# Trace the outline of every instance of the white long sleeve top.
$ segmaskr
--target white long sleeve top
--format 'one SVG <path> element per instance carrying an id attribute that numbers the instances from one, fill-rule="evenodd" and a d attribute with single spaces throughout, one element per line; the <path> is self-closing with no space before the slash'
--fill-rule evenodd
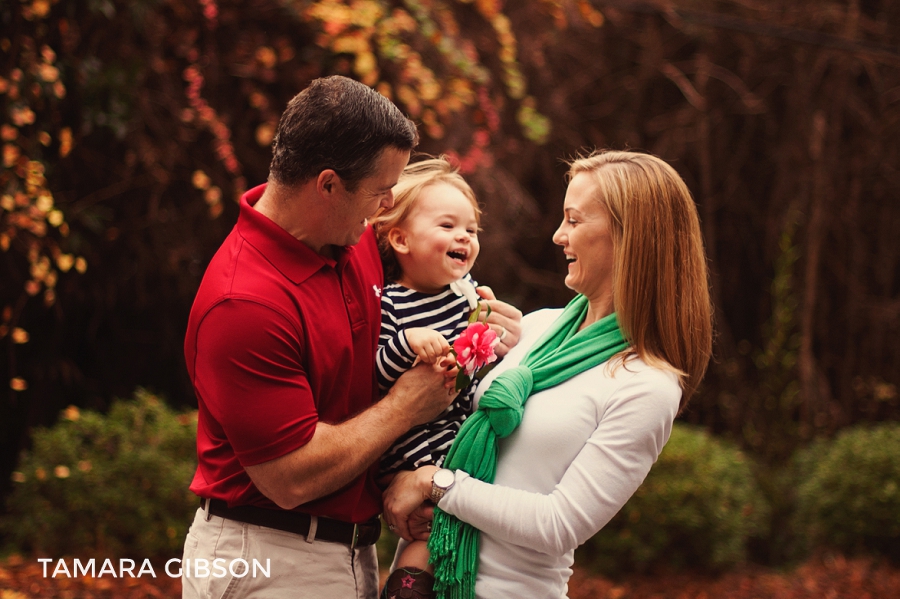
<path id="1" fill-rule="evenodd" d="M 533 394 L 527 401 L 522 423 L 511 436 L 500 440 L 495 484 L 487 484 L 457 470 L 455 485 L 441 498 L 440 508 L 481 530 L 480 562 L 476 582 L 476 597 L 483 599 L 514 598 L 565 599 L 576 548 L 595 534 L 616 514 L 643 481 L 669 437 L 682 393 L 675 373 L 652 367 L 637 358 L 624 363 L 615 359 L 579 374 L 560 385 Z M 523 319 L 521 340 L 477 388 L 476 403 L 498 373 L 518 365 L 540 336 L 563 311 L 558 309 L 533 312 Z"/>

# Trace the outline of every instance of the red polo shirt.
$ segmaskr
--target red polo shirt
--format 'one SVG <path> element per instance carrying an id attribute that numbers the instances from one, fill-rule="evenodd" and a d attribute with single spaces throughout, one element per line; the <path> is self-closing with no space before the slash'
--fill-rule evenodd
<path id="1" fill-rule="evenodd" d="M 263 194 L 264 184 L 249 191 L 242 197 L 238 222 L 213 258 L 203 278 L 191 310 L 185 342 L 186 363 L 199 403 L 198 451 L 199 465 L 190 488 L 200 497 L 224 499 L 230 505 L 251 505 L 278 508 L 254 486 L 243 467 L 270 461 L 298 449 L 311 439 L 318 421 L 336 424 L 370 407 L 377 399 L 374 369 L 380 322 L 380 291 L 384 277 L 372 229 L 368 229 L 357 246 L 343 248 L 337 262 L 321 256 L 251 207 Z M 324 498 L 300 506 L 295 510 L 354 522 L 362 522 L 381 512 L 381 494 L 375 483 L 372 468 L 344 488 Z"/>

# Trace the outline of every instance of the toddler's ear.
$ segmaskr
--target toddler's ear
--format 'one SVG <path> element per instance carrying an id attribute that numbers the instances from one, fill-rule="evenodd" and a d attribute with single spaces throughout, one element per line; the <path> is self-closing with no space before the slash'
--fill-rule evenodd
<path id="1" fill-rule="evenodd" d="M 387 239 L 395 253 L 402 254 L 409 254 L 409 248 L 406 235 L 402 229 L 395 227 L 388 232 Z"/>

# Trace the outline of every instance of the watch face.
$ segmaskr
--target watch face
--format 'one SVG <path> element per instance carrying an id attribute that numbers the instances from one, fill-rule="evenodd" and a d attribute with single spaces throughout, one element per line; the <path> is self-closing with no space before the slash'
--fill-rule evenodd
<path id="1" fill-rule="evenodd" d="M 455 479 L 455 476 L 453 471 L 446 469 L 440 469 L 433 476 L 433 482 L 437 487 L 445 489 L 449 488 L 453 483 Z"/>

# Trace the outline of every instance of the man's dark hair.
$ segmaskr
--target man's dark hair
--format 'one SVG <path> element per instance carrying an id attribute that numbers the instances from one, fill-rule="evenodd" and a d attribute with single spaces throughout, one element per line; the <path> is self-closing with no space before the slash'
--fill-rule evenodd
<path id="1" fill-rule="evenodd" d="M 289 186 L 298 185 L 316 176 L 325 169 L 333 169 L 344 181 L 349 191 L 354 191 L 360 181 L 374 172 L 377 159 L 385 148 L 392 147 L 402 151 L 410 151 L 418 144 L 418 136 L 415 124 L 404 116 L 392 102 L 366 85 L 345 77 L 333 76 L 317 79 L 290 101 L 280 120 L 273 144 L 273 158 L 270 165 L 270 176 L 275 182 Z"/>

